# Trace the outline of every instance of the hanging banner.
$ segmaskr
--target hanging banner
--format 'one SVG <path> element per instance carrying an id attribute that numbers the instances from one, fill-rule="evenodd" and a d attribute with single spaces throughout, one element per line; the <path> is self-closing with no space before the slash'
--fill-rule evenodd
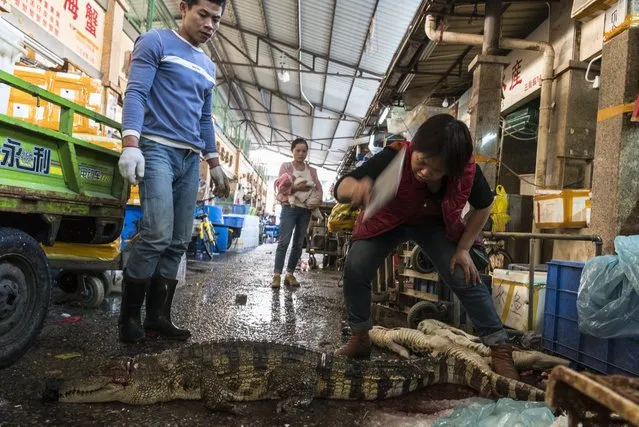
<path id="1" fill-rule="evenodd" d="M 9 0 L 10 4 L 16 9 L 20 11 L 49 34 L 54 37 L 94 67 L 99 70 L 101 65 L 102 49 L 104 31 L 105 11 L 93 0 Z"/>

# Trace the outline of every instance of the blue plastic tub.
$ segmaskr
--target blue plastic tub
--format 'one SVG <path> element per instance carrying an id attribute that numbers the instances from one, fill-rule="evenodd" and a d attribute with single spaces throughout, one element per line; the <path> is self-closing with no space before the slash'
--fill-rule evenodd
<path id="1" fill-rule="evenodd" d="M 125 211 L 124 224 L 123 229 L 121 235 L 121 249 L 125 248 L 128 240 L 134 237 L 140 230 L 140 223 L 142 218 L 142 214 L 141 207 L 136 205 L 126 205 Z"/>
<path id="2" fill-rule="evenodd" d="M 223 221 L 224 219 L 224 225 L 235 228 L 240 228 L 242 227 L 244 222 L 244 218 L 240 217 L 230 216 L 224 216 Z"/>
<path id="3" fill-rule="evenodd" d="M 224 224 L 222 208 L 217 206 L 210 206 L 208 205 L 203 208 L 209 217 L 209 220 L 215 225 L 222 225 Z"/>
<path id="4" fill-rule="evenodd" d="M 542 345 L 546 349 L 573 361 L 580 365 L 605 374 L 618 374 L 639 376 L 639 340 L 631 339 L 602 339 L 579 332 L 576 302 L 580 279 L 584 263 L 564 261 L 550 261 L 548 265 Z"/>
<path id="5" fill-rule="evenodd" d="M 232 212 L 233 214 L 246 215 L 249 213 L 249 205 L 243 204 L 233 204 L 232 207 Z"/>
<path id="6" fill-rule="evenodd" d="M 214 229 L 216 233 L 220 233 L 216 237 L 216 243 L 218 250 L 218 252 L 223 253 L 227 252 L 228 241 L 229 231 L 229 227 L 225 225 L 214 225 Z"/>

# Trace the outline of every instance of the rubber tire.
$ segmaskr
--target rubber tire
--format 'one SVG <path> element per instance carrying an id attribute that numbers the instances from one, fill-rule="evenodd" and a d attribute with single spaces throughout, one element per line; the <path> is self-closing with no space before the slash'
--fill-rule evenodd
<path id="1" fill-rule="evenodd" d="M 73 271 L 65 271 L 63 270 L 60 275 L 57 283 L 59 288 L 66 293 L 72 294 L 77 292 L 78 284 L 77 277 L 78 273 Z"/>
<path id="2" fill-rule="evenodd" d="M 227 246 L 226 250 L 230 250 L 231 247 L 233 243 L 233 232 L 230 228 L 228 231 Z"/>
<path id="3" fill-rule="evenodd" d="M 424 320 L 429 319 L 436 319 L 441 316 L 442 312 L 435 303 L 428 301 L 421 301 L 413 305 L 409 311 L 407 315 L 407 322 L 408 328 L 417 329 L 419 323 Z"/>
<path id="4" fill-rule="evenodd" d="M 315 256 L 309 256 L 309 259 L 308 264 L 310 269 L 316 269 L 318 266 L 317 260 L 316 260 Z"/>
<path id="5" fill-rule="evenodd" d="M 433 265 L 423 252 L 420 246 L 415 246 L 410 255 L 410 263 L 413 269 L 414 270 L 420 273 L 425 274 L 431 273 L 435 271 L 435 269 Z"/>
<path id="6" fill-rule="evenodd" d="M 84 279 L 84 283 L 85 289 L 83 289 L 83 294 L 82 305 L 86 307 L 95 308 L 100 306 L 104 300 L 105 296 L 105 285 L 99 277 L 91 275 L 86 275 Z M 86 294 L 84 293 L 86 289 Z"/>
<path id="7" fill-rule="evenodd" d="M 20 230 L 8 228 L 0 228 L 0 284 L 4 277 L 17 267 L 24 276 L 26 271 L 25 283 L 27 294 L 27 307 L 23 307 L 23 313 L 18 315 L 17 324 L 7 331 L 2 331 L 2 324 L 0 320 L 0 368 L 5 368 L 17 361 L 26 351 L 38 335 L 44 323 L 51 300 L 52 284 L 51 270 L 46 256 L 36 240 L 29 235 Z"/>
<path id="8" fill-rule="evenodd" d="M 489 264 L 487 268 L 489 273 L 490 273 L 494 270 L 493 266 L 492 257 L 498 256 L 503 257 L 503 265 L 496 268 L 506 269 L 509 264 L 513 263 L 512 258 L 508 252 L 502 249 L 496 249 L 498 250 L 491 251 L 487 253 L 488 261 L 489 259 Z"/>

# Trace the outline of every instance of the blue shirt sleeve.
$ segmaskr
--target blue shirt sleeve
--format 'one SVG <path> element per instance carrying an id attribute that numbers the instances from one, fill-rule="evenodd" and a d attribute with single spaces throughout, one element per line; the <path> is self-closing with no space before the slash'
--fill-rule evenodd
<path id="1" fill-rule="evenodd" d="M 200 120 L 200 135 L 205 145 L 203 152 L 205 158 L 208 154 L 217 153 L 214 128 L 212 120 L 212 94 L 213 88 L 206 92 Z"/>
<path id="2" fill-rule="evenodd" d="M 123 103 L 122 124 L 123 131 L 122 136 L 133 135 L 139 137 L 142 129 L 147 98 L 155 77 L 162 55 L 162 42 L 159 35 L 156 31 L 150 31 L 140 36 L 137 40 L 133 50 L 128 82 Z"/>

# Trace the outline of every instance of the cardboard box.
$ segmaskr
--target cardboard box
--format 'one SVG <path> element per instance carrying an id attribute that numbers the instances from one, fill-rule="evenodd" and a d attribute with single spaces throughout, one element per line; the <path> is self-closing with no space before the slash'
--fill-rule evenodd
<path id="1" fill-rule="evenodd" d="M 529 272 L 500 269 L 494 269 L 492 276 L 492 294 L 494 306 L 504 325 L 511 328 L 522 331 L 528 331 L 528 318 L 530 309 L 528 284 L 529 280 Z M 535 272 L 534 280 L 533 319 L 533 325 L 535 333 L 542 333 L 547 273 L 543 272 Z"/>
<path id="2" fill-rule="evenodd" d="M 541 229 L 560 228 L 584 228 L 588 226 L 587 213 L 587 207 L 591 198 L 591 191 L 587 189 L 582 189 L 572 190 L 569 189 L 565 190 L 536 190 L 534 198 L 534 213 L 536 226 Z"/>

